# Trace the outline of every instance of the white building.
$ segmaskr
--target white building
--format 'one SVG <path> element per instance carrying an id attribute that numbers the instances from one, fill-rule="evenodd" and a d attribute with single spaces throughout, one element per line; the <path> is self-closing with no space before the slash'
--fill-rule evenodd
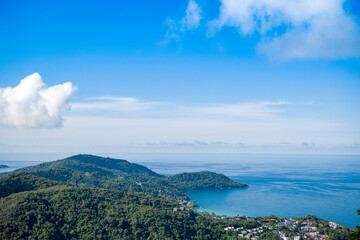
<path id="1" fill-rule="evenodd" d="M 329 226 L 335 229 L 338 228 L 343 227 L 339 224 L 334 222 L 329 222 Z"/>
<path id="2" fill-rule="evenodd" d="M 301 227 L 301 230 L 307 232 L 315 232 L 317 229 L 317 227 L 307 226 L 303 226 L 305 227 Z"/>

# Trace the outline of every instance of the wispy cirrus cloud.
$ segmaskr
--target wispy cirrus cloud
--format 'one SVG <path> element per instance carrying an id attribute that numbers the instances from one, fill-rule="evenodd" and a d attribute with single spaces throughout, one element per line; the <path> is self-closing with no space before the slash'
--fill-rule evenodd
<path id="1" fill-rule="evenodd" d="M 63 119 L 60 114 L 61 111 L 69 108 L 67 101 L 76 89 L 71 82 L 61 84 L 47 88 L 38 73 L 34 73 L 21 80 L 21 82 L 15 87 L 0 88 L 0 124 L 10 127 L 21 128 L 52 128 L 61 127 Z"/>
<path id="2" fill-rule="evenodd" d="M 164 105 L 167 103 L 161 102 L 150 102 L 142 101 L 136 98 L 128 97 L 101 96 L 103 97 L 96 97 L 88 99 L 82 102 L 74 102 L 70 104 L 74 112 L 105 111 L 135 112 L 153 108 L 160 105 Z"/>
<path id="3" fill-rule="evenodd" d="M 85 99 L 80 102 L 74 102 L 70 103 L 72 109 L 74 114 L 79 113 L 85 114 L 88 113 L 100 115 L 104 112 L 111 112 L 118 113 L 119 117 L 131 112 L 132 116 L 144 117 L 149 116 L 157 118 L 167 117 L 174 118 L 201 117 L 205 118 L 220 117 L 227 117 L 243 118 L 261 120 L 267 120 L 271 117 L 275 117 L 284 112 L 285 112 L 284 106 L 292 104 L 285 101 L 270 101 L 248 102 L 242 102 L 223 104 L 216 104 L 218 103 L 204 105 L 192 104 L 177 104 L 169 102 L 144 101 L 136 98 L 128 97 L 104 96 Z"/>
<path id="4" fill-rule="evenodd" d="M 183 31 L 183 32 L 191 29 L 195 29 L 199 27 L 201 19 L 202 19 L 201 10 L 201 9 L 197 3 L 193 0 L 189 0 L 187 8 L 185 12 L 186 13 L 184 17 L 182 18 L 180 22 L 181 24 L 181 31 Z"/>
<path id="5" fill-rule="evenodd" d="M 169 18 L 167 18 L 163 23 L 166 29 L 166 32 L 163 40 L 159 41 L 157 44 L 161 46 L 165 46 L 169 44 L 172 41 L 178 41 L 180 40 L 178 23 L 173 19 Z"/>
<path id="6" fill-rule="evenodd" d="M 179 41 L 182 34 L 187 31 L 189 30 L 198 28 L 200 26 L 200 22 L 202 18 L 203 18 L 201 13 L 202 11 L 200 7 L 196 1 L 194 0 L 189 0 L 187 7 L 185 11 L 185 15 L 179 20 L 171 19 L 173 18 L 168 18 L 164 21 L 164 25 L 166 29 L 165 37 L 162 41 L 158 42 L 158 45 L 163 46 L 167 45 L 172 41 Z"/>
<path id="7" fill-rule="evenodd" d="M 284 101 L 277 101 L 271 102 L 265 101 L 263 102 L 247 102 L 227 104 L 217 104 L 206 106 L 202 106 L 184 107 L 195 113 L 202 115 L 210 115 L 225 116 L 240 117 L 257 119 L 266 118 L 277 115 L 280 113 L 284 112 L 284 109 L 280 107 L 291 103 Z"/>

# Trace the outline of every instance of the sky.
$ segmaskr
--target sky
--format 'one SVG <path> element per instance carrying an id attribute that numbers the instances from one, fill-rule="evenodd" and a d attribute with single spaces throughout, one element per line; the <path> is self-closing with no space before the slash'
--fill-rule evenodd
<path id="1" fill-rule="evenodd" d="M 360 154 L 360 2 L 356 0 L 200 0 L 150 1 L 43 1 L 1 0 L 0 5 L 0 152 L 65 152 L 88 153 L 106 152 L 275 153 L 314 154 Z"/>

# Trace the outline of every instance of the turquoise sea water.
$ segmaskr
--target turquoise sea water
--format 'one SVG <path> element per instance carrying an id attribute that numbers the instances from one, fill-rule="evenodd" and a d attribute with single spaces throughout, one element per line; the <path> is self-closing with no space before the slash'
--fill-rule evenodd
<path id="1" fill-rule="evenodd" d="M 272 214 L 282 217 L 299 217 L 310 214 L 354 228 L 356 225 L 360 225 L 360 216 L 357 216 L 356 210 L 360 208 L 360 156 L 340 155 L 278 155 L 214 154 L 155 154 L 151 153 L 137 154 L 122 153 L 104 154 L 99 153 L 98 155 L 125 159 L 142 164 L 159 173 L 169 175 L 183 172 L 208 170 L 224 174 L 237 181 L 251 185 L 248 189 L 213 191 L 194 191 L 187 194 L 201 206 L 200 211 L 214 212 L 218 214 L 233 215 L 237 214 L 249 216 L 267 216 Z M 0 164 L 7 164 L 11 170 L 21 167 L 37 164 L 41 162 L 59 159 L 72 154 L 56 154 L 0 154 Z"/>

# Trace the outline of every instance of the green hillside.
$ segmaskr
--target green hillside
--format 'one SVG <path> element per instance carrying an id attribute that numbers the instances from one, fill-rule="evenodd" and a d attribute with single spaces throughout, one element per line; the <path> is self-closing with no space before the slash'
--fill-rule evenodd
<path id="1" fill-rule="evenodd" d="M 33 166 L 22 168 L 13 172 L 17 173 L 22 172 L 29 173 L 52 180 L 75 184 L 76 186 L 98 188 L 113 189 L 134 192 L 144 192 L 156 194 L 172 199 L 188 199 L 186 194 L 167 182 L 165 177 L 152 171 L 144 166 L 123 160 L 109 158 L 105 158 L 91 155 L 76 155 L 71 157 L 51 162 L 48 162 Z"/>
<path id="2" fill-rule="evenodd" d="M 173 208 L 180 205 L 151 194 L 126 192 L 115 190 L 93 189 L 62 185 L 56 182 L 46 181 L 42 178 L 23 174 L 17 175 L 13 174 L 4 179 L 0 180 L 2 186 L 6 182 L 10 189 L 19 189 L 17 185 L 28 186 L 34 184 L 33 189 L 40 188 L 41 189 L 16 193 L 0 199 L 0 239 L 221 239 L 225 233 L 218 221 L 192 211 L 173 211 Z M 22 184 L 17 180 L 22 179 Z M 47 185 L 49 188 L 41 188 Z"/>

